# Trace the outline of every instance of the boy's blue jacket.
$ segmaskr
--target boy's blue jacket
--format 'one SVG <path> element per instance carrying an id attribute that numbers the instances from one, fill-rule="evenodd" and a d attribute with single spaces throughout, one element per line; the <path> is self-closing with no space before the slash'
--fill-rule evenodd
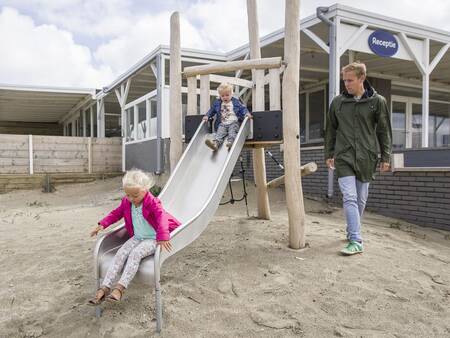
<path id="1" fill-rule="evenodd" d="M 211 107 L 206 114 L 210 120 L 216 117 L 215 123 L 214 126 L 216 131 L 221 121 L 220 116 L 220 115 L 222 100 L 218 97 L 213 103 Z M 249 112 L 245 105 L 241 103 L 239 99 L 235 97 L 231 97 L 231 101 L 233 105 L 233 110 L 238 118 L 239 121 L 243 121 L 245 117 L 245 115 Z"/>

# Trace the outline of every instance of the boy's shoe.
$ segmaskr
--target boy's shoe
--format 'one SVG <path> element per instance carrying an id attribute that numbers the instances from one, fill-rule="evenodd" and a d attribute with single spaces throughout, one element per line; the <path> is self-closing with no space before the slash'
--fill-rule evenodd
<path id="1" fill-rule="evenodd" d="M 217 142 L 210 139 L 206 139 L 205 142 L 206 145 L 214 151 L 217 151 L 218 149 L 218 147 Z"/>
<path id="2" fill-rule="evenodd" d="M 225 145 L 228 149 L 231 149 L 232 145 L 233 145 L 233 141 L 227 141 Z"/>
<path id="3" fill-rule="evenodd" d="M 356 254 L 364 252 L 363 251 L 363 244 L 356 241 L 351 240 L 346 246 L 345 248 L 340 251 L 341 253 L 342 254 L 347 256 Z"/>

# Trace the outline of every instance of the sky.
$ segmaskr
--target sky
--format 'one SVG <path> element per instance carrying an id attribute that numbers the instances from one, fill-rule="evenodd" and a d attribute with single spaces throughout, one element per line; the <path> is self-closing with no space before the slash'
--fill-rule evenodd
<path id="1" fill-rule="evenodd" d="M 170 45 L 170 15 L 175 11 L 180 12 L 181 38 L 181 47 L 226 52 L 248 43 L 246 0 L 59 0 L 0 0 L 0 84 L 31 85 L 95 88 L 106 86 L 159 45 Z M 423 1 L 399 0 L 364 0 L 354 1 L 340 0 L 341 4 L 416 23 L 450 31 L 450 0 L 428 0 L 425 7 Z M 260 37 L 284 27 L 284 0 L 257 0 Z M 300 14 L 301 18 L 314 14 L 317 6 L 330 6 L 338 1 L 324 1 L 301 0 Z"/>

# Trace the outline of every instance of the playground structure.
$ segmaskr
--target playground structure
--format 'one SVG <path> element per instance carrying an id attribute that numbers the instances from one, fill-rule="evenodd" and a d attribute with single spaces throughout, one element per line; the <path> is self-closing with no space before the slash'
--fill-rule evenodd
<path id="1" fill-rule="evenodd" d="M 188 80 L 188 115 L 197 115 L 197 79 L 200 78 L 200 111 L 205 112 L 210 106 L 209 94 L 211 78 L 229 82 L 233 85 L 251 88 L 254 111 L 264 110 L 264 86 L 267 80 L 269 87 L 270 110 L 281 110 L 281 94 L 283 99 L 283 110 L 284 161 L 285 175 L 271 185 L 266 182 L 264 146 L 269 143 L 253 141 L 248 143 L 253 149 L 254 170 L 257 195 L 258 217 L 264 219 L 270 219 L 268 188 L 279 185 L 284 180 L 286 188 L 286 196 L 289 218 L 289 246 L 294 249 L 305 247 L 304 230 L 304 212 L 303 197 L 300 179 L 302 174 L 309 174 L 318 168 L 311 164 L 300 168 L 300 150 L 298 100 L 299 70 L 299 0 L 286 1 L 286 12 L 285 61 L 280 57 L 260 58 L 258 38 L 258 26 L 255 0 L 247 0 L 251 49 L 251 59 L 247 60 L 186 67 L 181 73 L 179 13 L 174 13 L 171 18 L 170 116 L 171 124 L 170 162 L 173 170 L 169 179 L 159 197 L 167 211 L 174 215 L 181 221 L 182 225 L 171 233 L 172 252 L 162 251 L 159 245 L 154 255 L 146 258 L 142 261 L 136 278 L 144 283 L 155 286 L 157 333 L 162 329 L 162 308 L 160 278 L 161 266 L 165 260 L 194 241 L 206 228 L 218 207 L 231 175 L 241 152 L 251 131 L 252 121 L 247 118 L 243 121 L 236 140 L 229 151 L 223 147 L 213 154 L 205 145 L 204 141 L 210 132 L 206 122 L 202 121 L 186 149 L 182 153 L 181 78 L 183 74 Z M 94 252 L 95 275 L 98 287 L 117 250 L 128 239 L 124 226 L 119 226 L 114 231 L 99 239 Z M 244 81 L 238 78 L 228 77 L 215 74 L 243 70 L 252 70 L 252 81 Z M 283 69 L 283 88 L 281 92 L 280 77 Z M 97 315 L 101 315 L 101 310 L 98 306 L 96 310 Z"/>

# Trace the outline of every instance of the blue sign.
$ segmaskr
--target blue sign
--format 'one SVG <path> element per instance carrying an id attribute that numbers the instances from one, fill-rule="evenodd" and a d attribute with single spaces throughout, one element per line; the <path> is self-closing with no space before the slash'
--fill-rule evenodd
<path id="1" fill-rule="evenodd" d="M 399 48 L 398 43 L 394 35 L 382 30 L 376 30 L 369 36 L 368 43 L 371 50 L 376 54 L 383 57 L 390 57 L 396 54 Z"/>

